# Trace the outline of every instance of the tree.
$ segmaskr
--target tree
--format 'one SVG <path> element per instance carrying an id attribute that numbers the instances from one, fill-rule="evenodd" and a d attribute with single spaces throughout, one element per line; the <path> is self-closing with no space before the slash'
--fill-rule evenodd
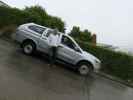
<path id="1" fill-rule="evenodd" d="M 92 32 L 89 32 L 86 28 L 85 30 L 81 32 L 80 37 L 81 40 L 87 42 L 91 42 L 91 36 L 92 38 L 91 33 Z"/>
<path id="2" fill-rule="evenodd" d="M 35 16 L 38 20 L 34 22 L 36 23 L 47 27 L 53 28 L 57 28 L 60 30 L 58 31 L 64 32 L 65 30 L 65 24 L 60 18 L 53 16 L 49 15 L 45 10 L 45 9 L 39 6 L 34 6 L 30 7 L 26 7 L 24 10 L 24 11 L 29 13 L 31 16 Z"/>
<path id="3" fill-rule="evenodd" d="M 73 25 L 72 31 L 71 29 L 70 35 L 76 39 L 77 39 L 84 42 L 91 42 L 91 32 L 86 29 L 83 31 L 80 30 L 80 27 L 74 26 Z"/>
<path id="4" fill-rule="evenodd" d="M 80 33 L 80 27 L 77 26 L 73 26 L 73 27 L 70 33 L 71 36 L 77 38 L 75 37 L 79 37 Z"/>

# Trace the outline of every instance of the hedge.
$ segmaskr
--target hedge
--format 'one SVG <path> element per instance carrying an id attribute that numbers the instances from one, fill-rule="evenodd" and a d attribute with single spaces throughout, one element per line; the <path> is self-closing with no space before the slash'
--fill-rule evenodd
<path id="1" fill-rule="evenodd" d="M 45 9 L 39 6 L 26 7 L 26 8 L 21 10 L 17 8 L 13 8 L 0 6 L 0 29 L 4 28 L 2 27 L 12 26 L 10 25 L 16 26 L 26 23 L 34 22 L 35 23 L 45 26 L 52 28 L 57 28 L 60 30 L 58 31 L 64 32 L 65 30 L 65 24 L 62 20 L 62 19 L 59 18 L 54 16 L 49 15 L 45 10 Z"/>

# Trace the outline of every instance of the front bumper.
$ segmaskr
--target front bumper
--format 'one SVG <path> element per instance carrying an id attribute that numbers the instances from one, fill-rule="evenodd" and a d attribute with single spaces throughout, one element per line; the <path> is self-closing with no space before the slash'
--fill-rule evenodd
<path id="1" fill-rule="evenodd" d="M 94 67 L 95 65 L 94 70 L 95 72 L 99 72 L 101 68 L 101 63 L 95 63 Z"/>

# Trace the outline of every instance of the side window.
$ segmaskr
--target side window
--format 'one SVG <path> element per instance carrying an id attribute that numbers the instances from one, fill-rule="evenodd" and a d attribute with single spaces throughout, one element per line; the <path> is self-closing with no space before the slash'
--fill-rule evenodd
<path id="1" fill-rule="evenodd" d="M 61 43 L 70 48 L 73 49 L 75 48 L 75 45 L 71 39 L 66 36 L 63 35 L 62 38 Z"/>
<path id="2" fill-rule="evenodd" d="M 53 34 L 53 30 L 51 29 L 47 30 L 47 31 L 45 35 L 47 37 L 49 37 L 50 34 Z M 57 34 L 60 35 L 60 33 Z"/>
<path id="3" fill-rule="evenodd" d="M 30 25 L 32 26 L 29 26 L 29 29 L 36 32 L 40 34 L 44 34 L 43 33 L 45 30 L 45 28 L 34 25 Z"/>

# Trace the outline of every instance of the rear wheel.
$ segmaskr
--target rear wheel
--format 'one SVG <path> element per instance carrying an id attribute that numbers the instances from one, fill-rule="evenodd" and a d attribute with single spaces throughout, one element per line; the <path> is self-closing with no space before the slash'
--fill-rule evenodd
<path id="1" fill-rule="evenodd" d="M 78 71 L 80 75 L 87 75 L 93 72 L 93 68 L 92 65 L 86 62 L 81 62 L 78 66 Z"/>
<path id="2" fill-rule="evenodd" d="M 35 44 L 34 43 L 30 41 L 27 41 L 22 44 L 23 52 L 28 55 L 31 55 L 35 50 Z"/>

